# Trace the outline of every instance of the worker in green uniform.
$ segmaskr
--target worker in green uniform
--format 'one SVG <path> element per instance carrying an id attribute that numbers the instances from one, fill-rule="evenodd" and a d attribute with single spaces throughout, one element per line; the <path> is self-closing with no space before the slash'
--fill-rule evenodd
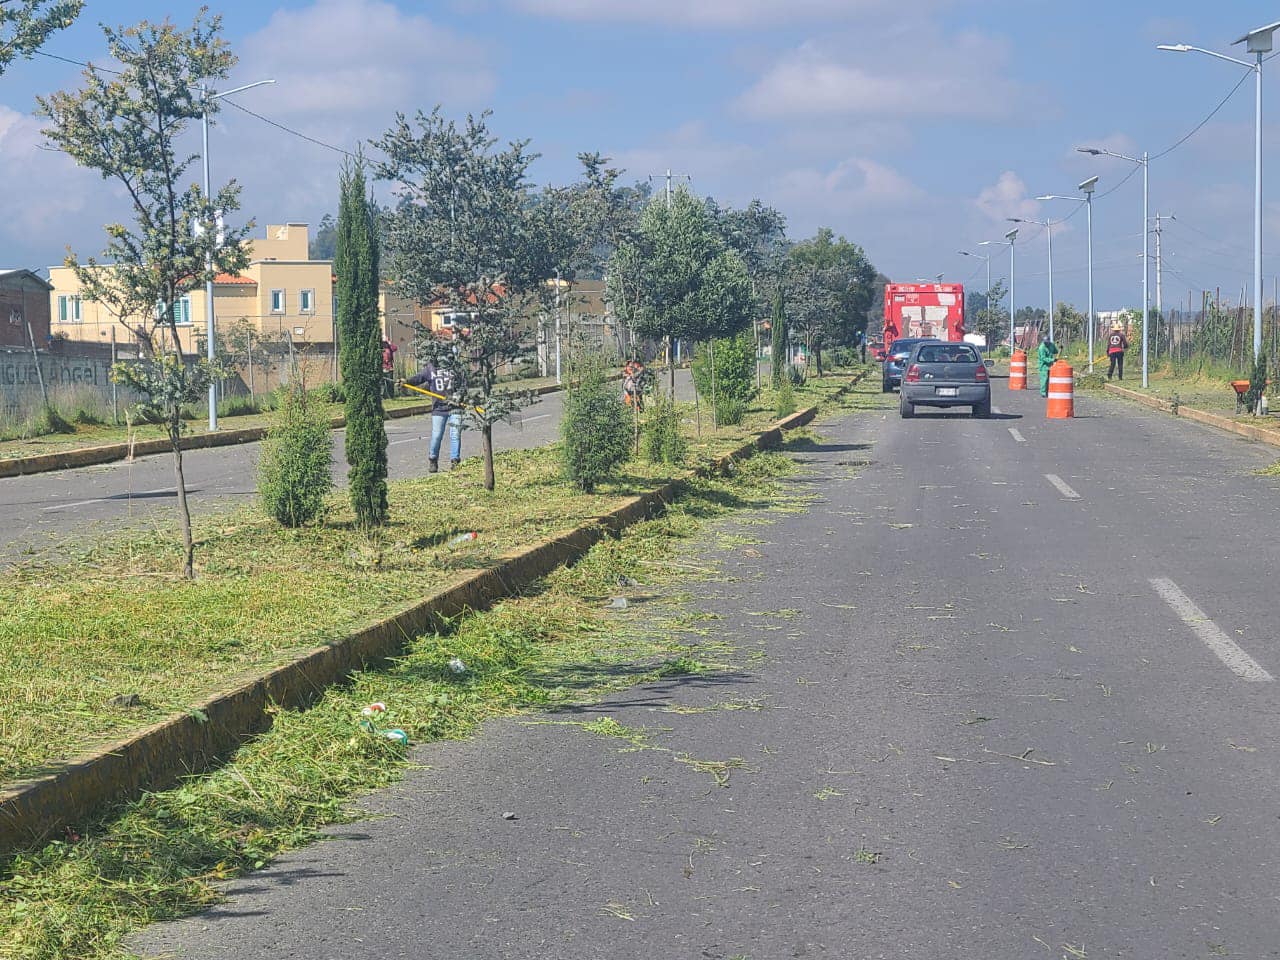
<path id="1" fill-rule="evenodd" d="M 1060 351 L 1047 335 L 1043 337 L 1037 354 L 1040 376 L 1040 391 L 1042 397 L 1047 397 L 1049 392 L 1050 370 Z"/>

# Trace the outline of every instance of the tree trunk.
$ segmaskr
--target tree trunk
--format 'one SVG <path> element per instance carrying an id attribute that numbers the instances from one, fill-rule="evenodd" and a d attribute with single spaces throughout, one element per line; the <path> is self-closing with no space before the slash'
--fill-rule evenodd
<path id="1" fill-rule="evenodd" d="M 712 410 L 713 430 L 718 431 L 719 427 L 718 418 L 718 404 L 717 387 L 714 346 L 715 342 L 714 336 L 710 341 L 710 363 L 712 395 Z"/>
<path id="2" fill-rule="evenodd" d="M 814 349 L 813 354 L 814 354 L 816 374 L 819 378 L 823 376 L 821 346 L 817 345 Z"/>
<path id="3" fill-rule="evenodd" d="M 193 555 L 194 547 L 191 519 L 184 475 L 182 450 L 180 442 L 181 435 L 180 409 L 175 407 L 171 410 L 168 427 L 168 432 L 174 459 L 175 483 L 183 538 L 184 556 L 183 577 L 188 580 L 194 579 Z"/>
<path id="4" fill-rule="evenodd" d="M 669 375 L 670 381 L 670 393 L 673 404 L 675 401 L 675 374 L 676 364 L 675 337 L 670 335 L 668 346 Z"/>
<path id="5" fill-rule="evenodd" d="M 484 423 L 481 428 L 482 447 L 484 466 L 484 486 L 486 490 L 491 491 L 495 490 L 495 481 L 493 453 L 492 423 Z"/>

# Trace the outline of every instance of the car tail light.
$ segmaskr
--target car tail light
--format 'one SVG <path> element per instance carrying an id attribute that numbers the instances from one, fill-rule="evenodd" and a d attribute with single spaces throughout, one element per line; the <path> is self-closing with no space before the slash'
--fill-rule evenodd
<path id="1" fill-rule="evenodd" d="M 914 383 L 920 381 L 920 369 L 918 364 L 912 364 L 907 371 L 905 377 L 905 381 Z"/>
<path id="2" fill-rule="evenodd" d="M 985 366 L 980 364 L 977 368 L 975 375 L 975 382 L 989 382 L 989 377 L 988 372 Z"/>

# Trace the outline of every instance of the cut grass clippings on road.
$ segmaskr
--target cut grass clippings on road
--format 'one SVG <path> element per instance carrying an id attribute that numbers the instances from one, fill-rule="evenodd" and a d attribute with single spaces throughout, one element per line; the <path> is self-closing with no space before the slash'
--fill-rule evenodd
<path id="1" fill-rule="evenodd" d="M 307 712 L 278 711 L 271 730 L 244 745 L 228 765 L 132 803 L 102 822 L 78 828 L 83 837 L 58 841 L 9 863 L 0 875 L 0 955 L 9 960 L 100 959 L 121 957 L 126 934 L 147 923 L 187 915 L 220 899 L 217 884 L 269 863 L 279 852 L 315 840 L 325 825 L 355 818 L 350 799 L 399 778 L 409 761 L 402 746 L 359 729 L 361 707 L 375 699 L 388 705 L 386 724 L 403 728 L 414 742 L 463 737 L 486 718 L 591 702 L 610 691 L 651 680 L 697 683 L 701 663 L 691 658 L 682 638 L 662 631 L 629 629 L 624 614 L 607 610 L 590 598 L 614 590 L 622 577 L 651 588 L 681 581 L 685 576 L 673 549 L 709 522 L 740 508 L 762 509 L 791 493 L 778 480 L 796 469 L 784 453 L 764 453 L 741 463 L 731 477 L 692 481 L 685 494 L 663 517 L 631 527 L 619 539 L 600 542 L 576 565 L 558 570 L 527 595 L 460 619 L 451 631 L 414 638 L 403 655 L 384 668 L 361 671 L 347 684 L 329 689 Z M 681 754 L 675 758 L 724 785 L 741 759 L 705 760 Z M 642 733 L 603 719 L 591 723 L 591 732 L 627 740 Z M 448 666 L 455 657 L 466 665 L 461 674 Z"/>
<path id="2" fill-rule="evenodd" d="M 198 579 L 186 583 L 178 576 L 180 548 L 176 534 L 167 527 L 67 545 L 57 560 L 33 560 L 11 565 L 0 587 L 0 782 L 21 778 L 186 709 L 226 686 L 230 678 L 258 674 L 303 649 L 340 638 L 498 561 L 505 554 L 604 514 L 625 498 L 654 488 L 687 469 L 633 462 L 591 496 L 575 491 L 562 477 L 556 448 L 501 453 L 496 493 L 483 490 L 477 460 L 450 474 L 392 482 L 390 492 L 392 524 L 370 538 L 354 529 L 344 496 L 335 496 L 330 520 L 319 526 L 285 531 L 247 507 L 196 519 Z M 764 396 L 741 426 L 690 440 L 694 464 L 734 446 L 773 421 Z M 800 392 L 805 403 L 820 402 L 848 383 L 848 375 L 812 382 Z M 480 535 L 460 546 L 449 546 L 450 539 L 472 530 Z"/>

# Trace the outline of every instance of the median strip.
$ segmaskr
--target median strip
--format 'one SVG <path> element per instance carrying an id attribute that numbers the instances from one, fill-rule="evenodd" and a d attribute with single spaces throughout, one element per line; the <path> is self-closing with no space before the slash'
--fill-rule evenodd
<path id="1" fill-rule="evenodd" d="M 496 557 L 494 564 L 431 596 L 344 637 L 306 651 L 263 674 L 246 679 L 126 739 L 67 763 L 61 763 L 24 782 L 12 784 L 0 794 L 0 850 L 7 851 L 36 843 L 62 827 L 85 818 L 106 803 L 172 782 L 180 776 L 212 765 L 270 722 L 271 706 L 304 706 L 328 685 L 342 679 L 363 664 L 393 655 L 410 636 L 438 627 L 445 620 L 467 610 L 482 609 L 584 553 L 600 539 L 663 510 L 691 478 L 728 470 L 734 461 L 780 442 L 784 432 L 811 422 L 818 408 L 811 407 L 776 423 L 700 469 L 621 502 L 617 507 L 519 552 Z M 833 391 L 828 400 L 846 393 L 866 375 L 864 371 Z"/>

